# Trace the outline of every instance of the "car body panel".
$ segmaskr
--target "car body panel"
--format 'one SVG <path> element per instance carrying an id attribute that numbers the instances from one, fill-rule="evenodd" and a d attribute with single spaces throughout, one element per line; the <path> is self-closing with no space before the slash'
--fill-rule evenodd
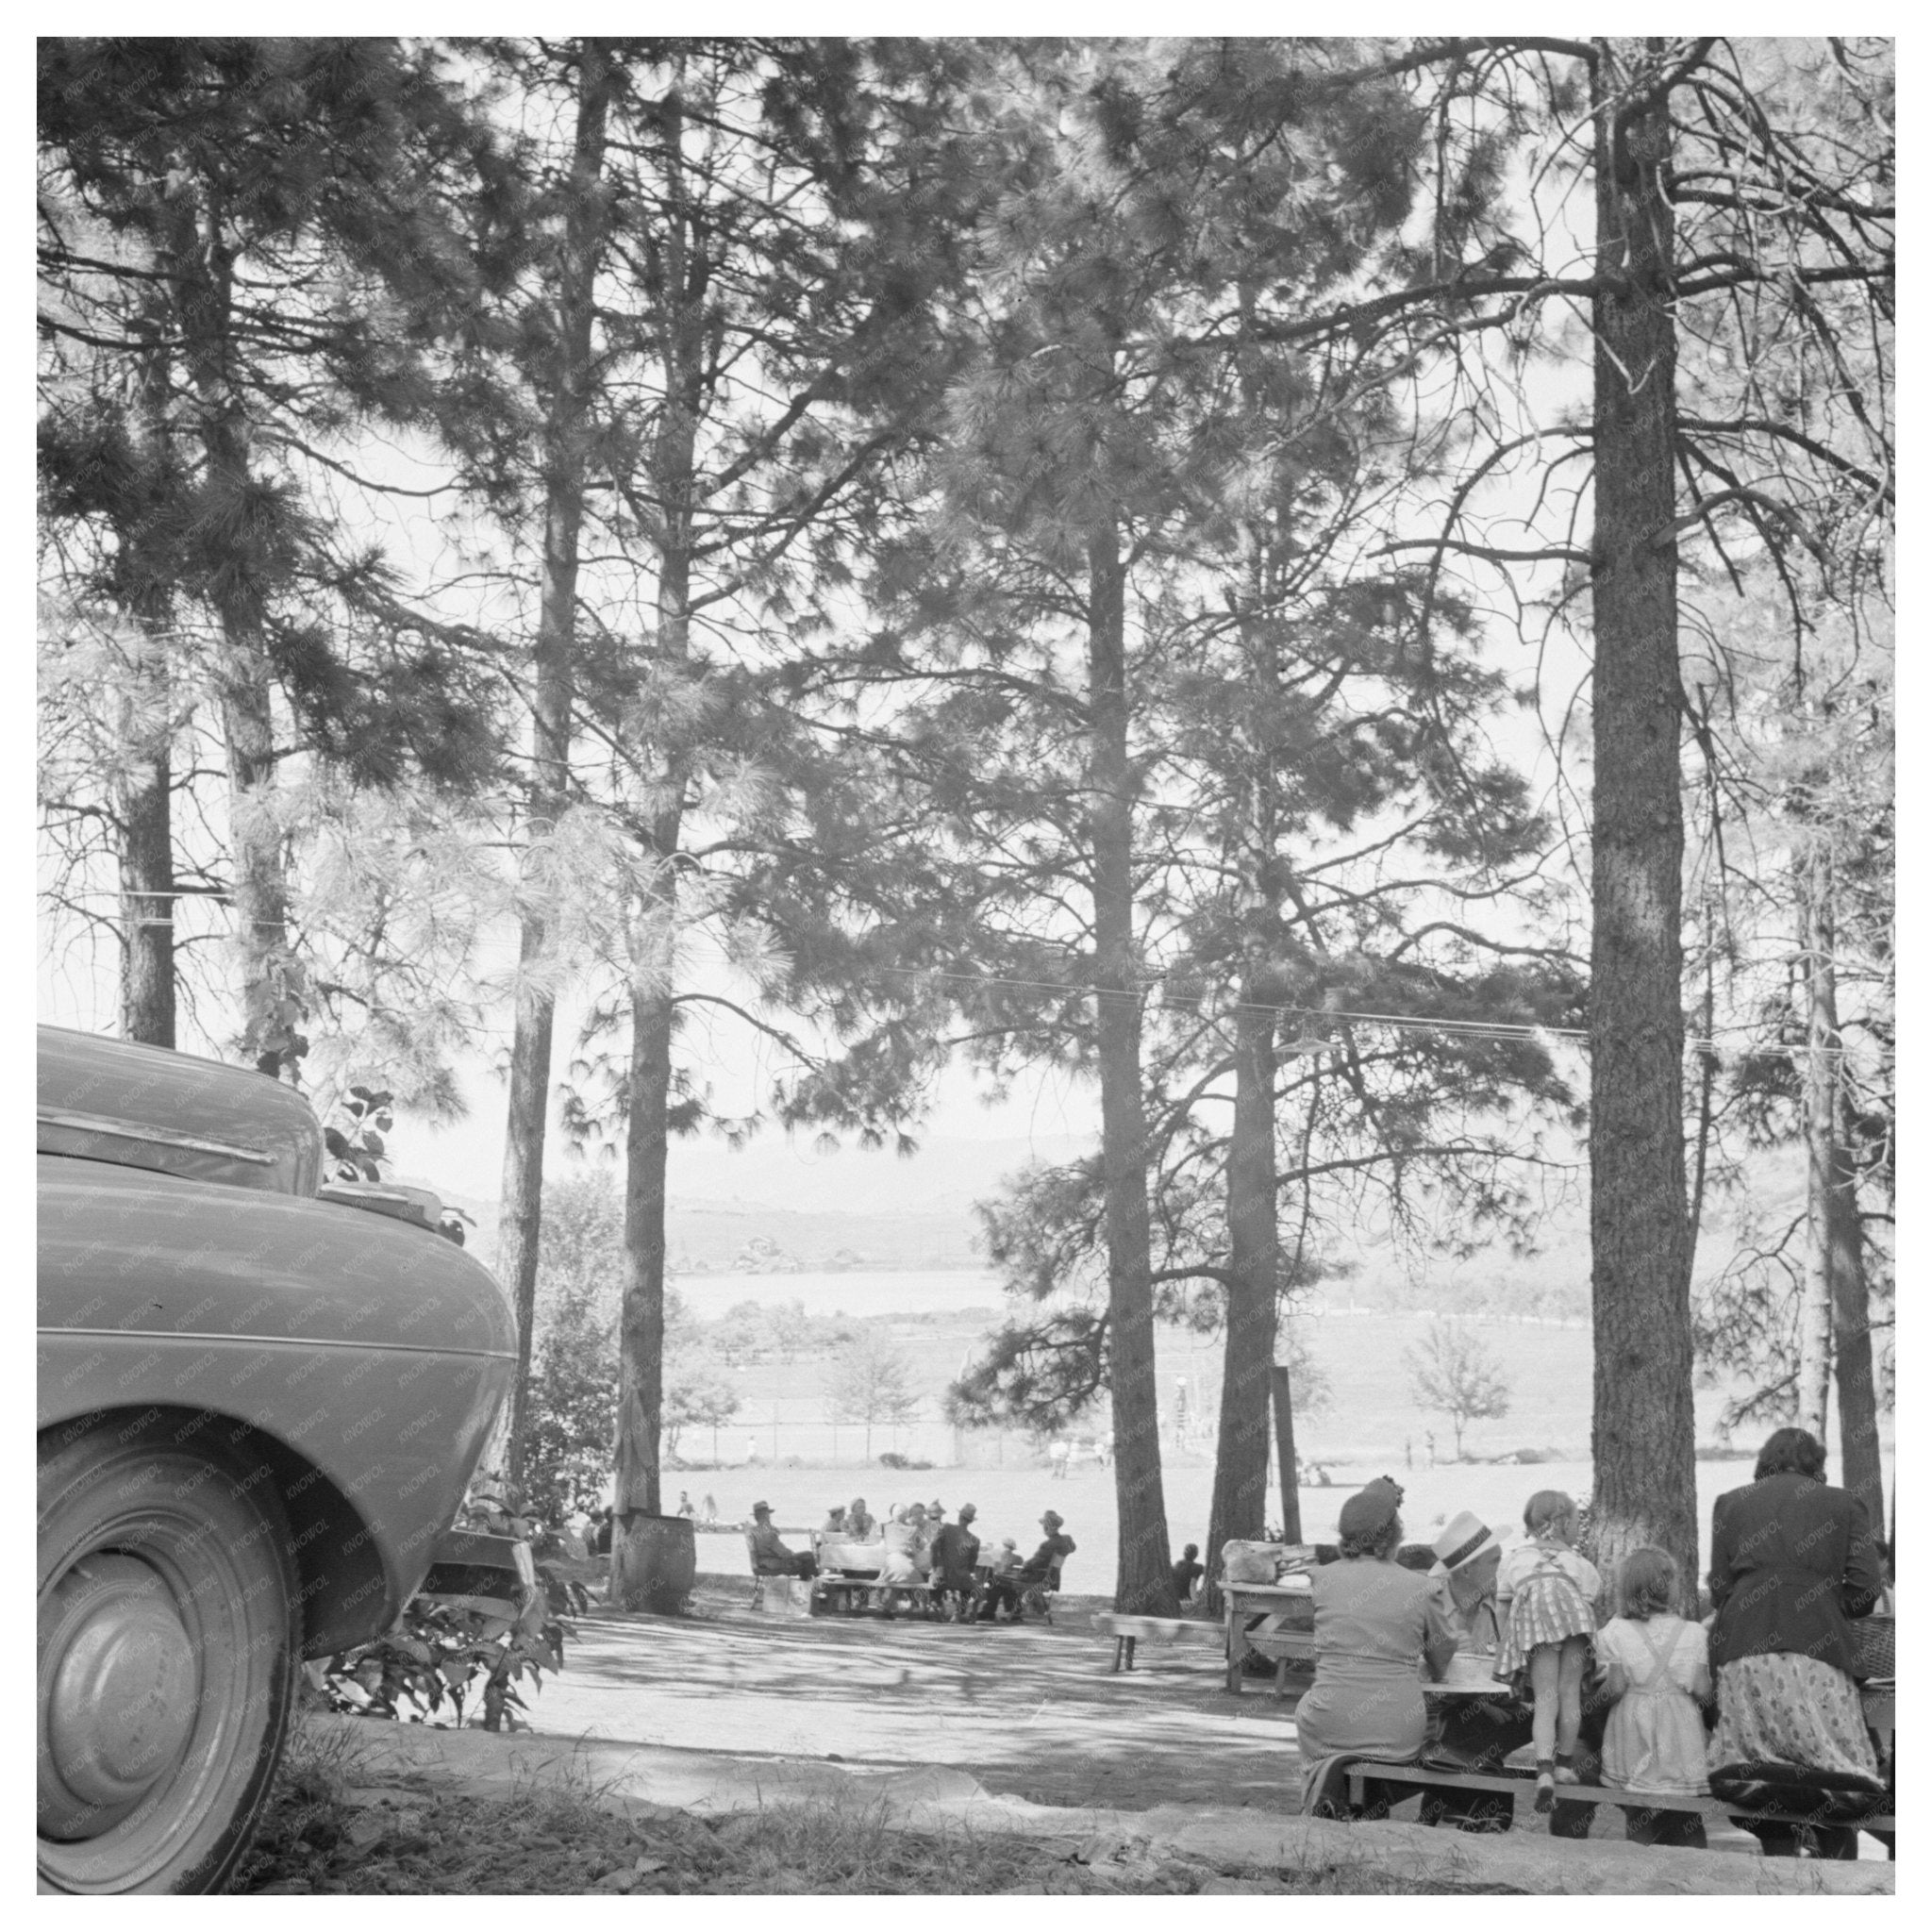
<path id="1" fill-rule="evenodd" d="M 37 1052 L 37 1140 L 39 1151 L 166 1173 L 249 1191 L 313 1196 L 321 1178 L 324 1141 L 316 1116 L 299 1093 L 263 1074 L 165 1050 L 51 1026 L 40 1026 Z"/>
<path id="2" fill-rule="evenodd" d="M 259 1448 L 258 1471 L 282 1492 L 303 1580 L 305 1655 L 325 1655 L 375 1637 L 396 1617 L 427 1571 L 437 1538 L 452 1522 L 514 1369 L 514 1320 L 499 1285 L 475 1259 L 424 1225 L 390 1214 L 250 1184 L 222 1184 L 92 1157 L 39 1155 L 38 1425 L 85 1425 L 103 1416 L 179 1410 L 182 1436 L 211 1428 L 232 1448 Z M 225 1123 L 203 1108 L 188 1111 L 199 1139 L 247 1144 L 264 1115 L 274 1126 L 289 1115 L 259 1076 L 196 1063 L 195 1080 L 238 1093 L 244 1106 Z M 114 1098 L 98 1088 L 86 1096 L 105 1115 Z M 150 1112 L 157 1093 L 179 1091 L 150 1081 L 142 1090 Z"/>

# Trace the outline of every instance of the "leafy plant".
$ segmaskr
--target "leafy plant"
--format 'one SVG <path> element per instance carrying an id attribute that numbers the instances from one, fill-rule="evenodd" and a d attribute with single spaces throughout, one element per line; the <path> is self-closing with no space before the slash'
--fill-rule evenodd
<path id="1" fill-rule="evenodd" d="M 407 1721 L 419 1724 L 450 1707 L 456 1729 L 464 1726 L 467 1711 L 481 1707 L 481 1728 L 490 1731 L 523 1729 L 513 1712 L 527 1709 L 517 1686 L 526 1677 L 539 1686 L 543 1669 L 563 1669 L 565 1637 L 576 1634 L 567 1618 L 589 1608 L 589 1594 L 582 1584 L 559 1574 L 550 1564 L 536 1566 L 545 1594 L 541 1623 L 528 1612 L 517 1619 L 416 1596 L 391 1629 L 372 1643 L 333 1657 L 325 1669 L 325 1691 L 332 1708 L 401 1721 L 405 1704 L 412 1707 Z"/>
<path id="2" fill-rule="evenodd" d="M 392 1164 L 384 1137 L 392 1129 L 392 1091 L 353 1084 L 332 1111 L 342 1118 L 346 1125 L 325 1124 L 325 1148 L 330 1164 L 325 1180 L 375 1185 L 383 1180 L 385 1164 Z M 475 1225 L 474 1219 L 459 1208 L 443 1208 L 437 1231 L 461 1248 L 465 1243 L 464 1224 Z"/>
<path id="3" fill-rule="evenodd" d="M 354 1085 L 337 1104 L 336 1113 L 346 1120 L 346 1131 L 335 1124 L 325 1124 L 325 1147 L 332 1164 L 327 1177 L 335 1181 L 379 1183 L 387 1152 L 384 1136 L 392 1129 L 392 1091 Z"/>

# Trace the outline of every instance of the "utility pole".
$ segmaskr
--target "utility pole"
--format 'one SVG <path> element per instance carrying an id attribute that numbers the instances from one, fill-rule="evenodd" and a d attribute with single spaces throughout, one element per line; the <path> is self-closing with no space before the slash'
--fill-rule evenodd
<path id="1" fill-rule="evenodd" d="M 1292 1414 L 1287 1365 L 1276 1364 L 1272 1367 L 1271 1378 L 1283 1502 L 1283 1536 L 1286 1542 L 1299 1544 L 1302 1541 Z"/>

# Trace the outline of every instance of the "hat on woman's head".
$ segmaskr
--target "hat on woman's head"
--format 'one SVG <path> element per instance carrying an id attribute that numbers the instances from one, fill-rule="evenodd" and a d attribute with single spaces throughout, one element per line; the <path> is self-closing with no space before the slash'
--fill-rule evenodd
<path id="1" fill-rule="evenodd" d="M 1437 1560 L 1432 1574 L 1451 1574 L 1464 1567 L 1487 1552 L 1501 1547 L 1492 1532 L 1472 1511 L 1462 1511 L 1454 1516 L 1430 1546 Z"/>
<path id="2" fill-rule="evenodd" d="M 1041 1520 L 1042 1524 L 1050 1523 L 1055 1528 L 1063 1527 L 1063 1520 L 1056 1511 L 1049 1509 L 1044 1512 Z"/>
<path id="3" fill-rule="evenodd" d="M 1367 1541 L 1381 1533 L 1397 1520 L 1398 1506 L 1392 1486 L 1375 1480 L 1346 1500 L 1341 1507 L 1338 1522 L 1339 1534 L 1346 1541 Z"/>

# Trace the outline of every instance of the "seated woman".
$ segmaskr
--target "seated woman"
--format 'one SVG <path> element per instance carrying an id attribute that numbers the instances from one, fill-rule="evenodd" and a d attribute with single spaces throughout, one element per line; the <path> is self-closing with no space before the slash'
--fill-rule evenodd
<path id="1" fill-rule="evenodd" d="M 1337 1758 L 1364 1757 L 1401 1761 L 1418 1758 L 1427 1739 L 1427 1719 L 1418 1665 L 1440 1681 L 1457 1645 L 1442 1582 L 1402 1567 L 1391 1559 L 1403 1534 L 1393 1488 L 1377 1481 L 1344 1502 L 1340 1517 L 1340 1560 L 1312 1574 L 1316 1679 L 1296 1708 L 1297 1736 L 1305 1772 L 1304 1810 L 1322 1795 Z M 1389 1797 L 1379 1790 L 1370 1797 L 1371 1812 L 1386 1813 Z"/>
<path id="2" fill-rule="evenodd" d="M 882 1605 L 889 1614 L 894 1608 L 899 1591 L 890 1586 L 924 1583 L 929 1570 L 929 1548 L 924 1530 L 925 1509 L 924 1504 L 913 1504 L 896 1510 L 883 1532 L 884 1556 L 877 1581 L 882 1588 Z"/>
<path id="3" fill-rule="evenodd" d="M 1824 1483 L 1825 1453 L 1818 1440 L 1800 1428 L 1780 1428 L 1767 1441 L 1757 1459 L 1754 1483 L 1718 1497 L 1713 1508 L 1709 1582 L 1715 1614 L 1708 1646 L 1720 1716 L 1707 1755 L 1714 1788 L 1722 1795 L 1720 1770 L 1763 1765 L 1815 1774 L 1818 1790 L 1882 1790 L 1876 1758 L 1852 1674 L 1854 1656 L 1847 1618 L 1869 1614 L 1885 1585 L 1865 1505 L 1853 1494 Z M 1767 1856 L 1796 1856 L 1800 1831 L 1810 1831 L 1820 1857 L 1855 1858 L 1857 1831 L 1840 1826 L 1760 1824 L 1741 1816 L 1735 1821 L 1758 1838 Z"/>

